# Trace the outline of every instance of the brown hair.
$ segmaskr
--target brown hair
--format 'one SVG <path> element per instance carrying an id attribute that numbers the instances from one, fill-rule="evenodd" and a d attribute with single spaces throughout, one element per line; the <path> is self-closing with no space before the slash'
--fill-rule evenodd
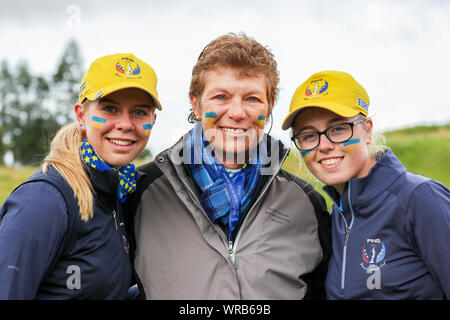
<path id="1" fill-rule="evenodd" d="M 211 42 L 205 47 L 200 55 L 196 64 L 193 69 L 190 87 L 189 96 L 199 99 L 203 92 L 204 86 L 204 76 L 207 71 L 220 67 L 229 67 L 239 69 L 241 76 L 245 77 L 252 76 L 259 74 L 264 74 L 267 79 L 267 98 L 270 105 L 275 102 L 279 91 L 278 85 L 279 81 L 279 73 L 277 69 L 277 64 L 272 53 L 267 48 L 263 46 L 255 40 L 242 33 L 237 34 L 231 33 L 219 37 Z M 192 111 L 188 120 L 195 120 L 195 116 Z"/>

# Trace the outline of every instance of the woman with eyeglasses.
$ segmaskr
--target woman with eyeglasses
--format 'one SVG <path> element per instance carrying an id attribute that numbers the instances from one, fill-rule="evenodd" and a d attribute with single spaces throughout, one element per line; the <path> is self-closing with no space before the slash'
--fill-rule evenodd
<path id="1" fill-rule="evenodd" d="M 314 74 L 297 88 L 291 102 L 289 114 L 283 122 L 283 130 L 292 129 L 292 139 L 310 172 L 326 185 L 323 189 L 333 201 L 332 215 L 332 256 L 329 263 L 326 281 L 327 299 L 444 299 L 450 296 L 449 246 L 450 232 L 450 191 L 442 183 L 408 171 L 389 148 L 380 143 L 381 139 L 372 133 L 373 122 L 368 116 L 369 98 L 364 88 L 348 73 L 333 71 L 326 71 Z"/>

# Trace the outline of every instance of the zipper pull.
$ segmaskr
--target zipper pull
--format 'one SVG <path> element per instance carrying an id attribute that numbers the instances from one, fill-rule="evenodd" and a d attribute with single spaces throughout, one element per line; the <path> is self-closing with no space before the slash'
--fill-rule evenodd
<path id="1" fill-rule="evenodd" d="M 346 229 L 344 241 L 344 246 L 347 246 L 349 234 L 350 229 L 348 229 L 350 228 L 346 226 Z"/>
<path id="2" fill-rule="evenodd" d="M 228 251 L 231 257 L 233 256 L 233 249 L 232 251 L 233 246 L 233 242 L 231 241 L 229 241 L 228 244 Z"/>
<path id="3" fill-rule="evenodd" d="M 116 230 L 118 230 L 118 227 L 116 217 L 116 212 L 114 209 L 112 213 L 114 221 Z"/>
<path id="4" fill-rule="evenodd" d="M 236 259 L 233 250 L 233 243 L 234 242 L 230 241 L 228 243 L 228 248 L 229 256 L 228 260 L 229 260 L 234 270 L 237 270 Z"/>

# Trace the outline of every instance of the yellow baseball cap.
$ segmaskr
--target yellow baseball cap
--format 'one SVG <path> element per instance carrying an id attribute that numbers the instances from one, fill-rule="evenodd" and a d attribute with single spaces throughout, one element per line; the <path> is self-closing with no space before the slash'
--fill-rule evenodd
<path id="1" fill-rule="evenodd" d="M 319 107 L 327 109 L 343 117 L 352 117 L 360 113 L 368 116 L 368 109 L 370 102 L 368 95 L 363 87 L 348 73 L 337 71 L 322 71 L 324 72 L 315 73 L 297 88 L 292 98 L 288 115 L 283 122 L 281 129 L 286 130 L 290 128 L 294 119 L 300 111 L 307 107 Z"/>
<path id="2" fill-rule="evenodd" d="M 157 108 L 161 111 L 162 107 L 157 97 L 157 92 L 156 88 L 157 82 L 157 77 L 154 70 L 146 63 L 132 54 L 114 54 L 101 57 L 95 60 L 91 65 L 81 81 L 79 97 L 79 103 L 81 103 L 86 99 L 94 101 L 101 97 L 122 89 L 129 88 L 138 88 L 148 93 L 153 99 Z"/>

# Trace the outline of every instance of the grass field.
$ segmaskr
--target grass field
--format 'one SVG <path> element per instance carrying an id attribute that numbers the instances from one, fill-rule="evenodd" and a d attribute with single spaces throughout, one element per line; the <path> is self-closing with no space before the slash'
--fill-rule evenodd
<path id="1" fill-rule="evenodd" d="M 387 143 L 409 171 L 419 174 L 424 175 L 441 182 L 448 187 L 450 186 L 450 124 L 443 126 L 421 126 L 384 133 Z"/>
<path id="2" fill-rule="evenodd" d="M 384 133 L 387 143 L 409 171 L 427 176 L 441 182 L 448 187 L 450 184 L 450 124 L 442 126 L 422 126 L 393 131 Z M 2 204 L 11 191 L 19 184 L 27 179 L 37 168 L 32 167 L 12 168 L 0 167 L 0 204 Z M 297 150 L 293 150 L 288 157 L 283 166 L 284 169 L 311 183 L 320 192 L 323 185 L 312 176 L 300 160 Z M 331 201 L 322 193 L 327 200 L 328 207 L 331 208 Z"/>
<path id="3" fill-rule="evenodd" d="M 10 168 L 4 167 L 0 167 L 0 203 L 3 203 L 4 201 L 10 193 L 19 184 L 27 179 L 37 168 L 31 167 Z"/>

